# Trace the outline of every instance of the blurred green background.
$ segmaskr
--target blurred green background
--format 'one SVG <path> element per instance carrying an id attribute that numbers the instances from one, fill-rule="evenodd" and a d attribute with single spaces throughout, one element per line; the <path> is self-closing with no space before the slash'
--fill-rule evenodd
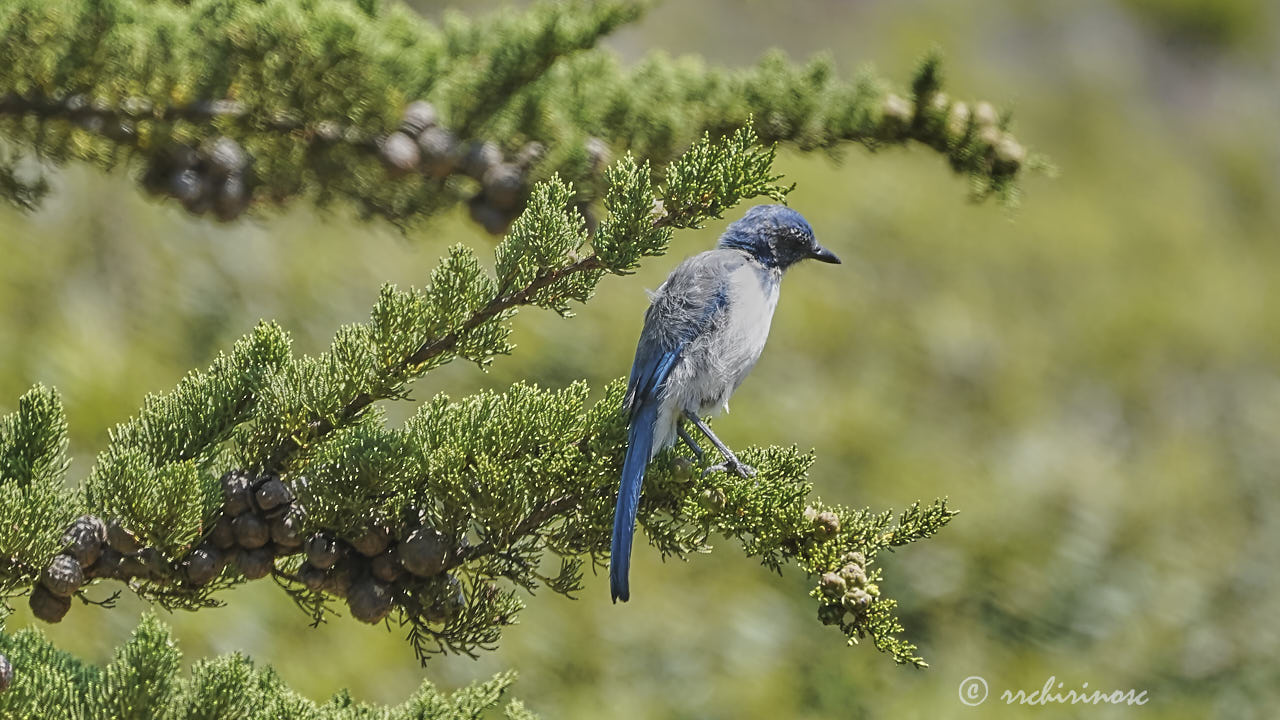
<path id="1" fill-rule="evenodd" d="M 799 185 L 790 199 L 846 264 L 801 266 L 791 273 L 767 352 L 717 428 L 731 444 L 795 444 L 818 452 L 813 480 L 824 499 L 881 509 L 946 494 L 962 513 L 938 538 L 884 559 L 889 587 L 932 668 L 908 670 L 816 623 L 801 575 L 773 576 L 734 548 L 665 565 L 639 541 L 631 604 L 611 606 L 603 577 L 592 577 L 578 602 L 540 594 L 493 654 L 435 659 L 422 671 L 400 635 L 339 618 L 318 629 L 268 582 L 230 592 L 228 608 L 169 616 L 188 660 L 238 649 L 275 666 L 288 682 L 318 700 L 345 686 L 361 699 L 399 702 L 425 677 L 452 687 L 509 667 L 522 673 L 514 693 L 548 718 L 1071 717 L 1263 718 L 1280 708 L 1280 159 L 1280 9 L 1264 0 L 1157 0 L 758 2 L 668 2 L 610 41 L 628 59 L 657 48 L 732 66 L 749 64 L 775 45 L 800 58 L 829 50 L 847 77 L 864 61 L 899 81 L 934 44 L 946 53 L 951 94 L 1012 105 L 1019 139 L 1053 157 L 1061 176 L 1029 178 L 1020 210 L 965 203 L 965 184 L 924 148 L 875 156 L 850 147 L 839 161 L 785 152 L 776 167 Z M 492 244 L 458 212 L 413 235 L 308 208 L 223 228 L 144 199 L 130 180 L 72 166 L 59 174 L 57 193 L 33 216 L 0 207 L 0 409 L 37 381 L 59 388 L 71 422 L 74 479 L 83 479 L 111 427 L 264 318 L 275 318 L 294 335 L 296 352 L 321 351 L 340 324 L 364 318 L 382 281 L 420 285 L 448 243 Z M 515 321 L 518 351 L 485 374 L 460 363 L 434 373 L 414 390 L 417 400 L 529 379 L 553 387 L 584 377 L 596 387 L 628 371 L 646 297 L 679 259 L 711 245 L 724 223 L 677 237 L 672 253 L 630 278 L 609 278 L 573 321 L 528 311 Z M 66 622 L 44 629 L 60 646 L 101 662 L 135 625 L 142 606 L 130 597 L 114 612 L 77 605 Z M 1001 690 L 1038 690 L 1051 675 L 1070 688 L 1147 690 L 1145 707 L 1003 707 Z M 980 710 L 961 705 L 957 686 L 972 674 L 985 677 L 992 694 Z M 23 608 L 7 625 L 11 631 L 34 622 Z"/>

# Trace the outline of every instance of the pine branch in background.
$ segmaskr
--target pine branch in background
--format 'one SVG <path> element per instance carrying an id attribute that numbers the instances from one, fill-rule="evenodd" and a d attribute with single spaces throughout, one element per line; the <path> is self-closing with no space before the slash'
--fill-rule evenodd
<path id="1" fill-rule="evenodd" d="M 22 166 L 26 158 L 19 153 L 9 152 L 0 146 L 0 196 L 22 210 L 35 210 L 50 191 L 48 180 L 40 173 L 24 173 Z"/>
<path id="2" fill-rule="evenodd" d="M 407 384 L 457 357 L 485 366 L 509 350 L 510 321 L 522 306 L 536 306 L 569 316 L 573 304 L 589 301 L 603 275 L 630 273 L 644 257 L 664 254 L 674 228 L 696 227 L 749 197 L 783 198 L 788 190 L 772 172 L 773 148 L 760 148 L 751 123 L 718 142 L 706 137 L 661 172 L 667 182 L 655 187 L 648 167 L 627 156 L 610 167 L 602 205 L 610 212 L 592 237 L 572 203 L 573 187 L 555 177 L 534 187 L 528 207 L 496 249 L 492 276 L 468 247 L 452 247 L 423 289 L 384 287 L 367 323 L 341 327 L 330 350 L 317 356 L 293 357 L 283 330 L 263 323 L 205 371 L 188 374 L 171 393 L 148 398 L 139 415 L 115 428 L 79 496 L 61 489 L 63 428 L 59 409 L 46 391 L 34 390 L 6 426 L 5 483 L 43 481 L 44 494 L 34 499 L 5 496 L 3 513 L 30 519 L 22 537 L 38 538 L 0 573 L 5 593 L 32 586 L 30 604 L 37 617 L 54 622 L 98 579 L 119 579 L 143 597 L 169 608 L 196 609 L 217 603 L 218 590 L 269 575 L 318 623 L 343 599 L 352 616 L 372 624 L 393 616 L 421 658 L 433 652 L 473 653 L 492 648 L 523 606 L 520 592 L 545 587 L 569 596 L 578 589 L 584 566 L 606 564 L 616 484 L 626 444 L 621 380 L 603 388 L 603 398 L 590 404 L 585 383 L 554 391 L 519 383 L 504 393 L 482 393 L 453 402 L 442 395 L 425 404 L 401 429 L 387 428 L 378 401 L 407 400 Z M 926 538 L 953 516 L 942 502 L 893 517 L 817 504 L 805 479 L 812 458 L 794 449 L 758 448 L 742 453 L 760 472 L 751 482 L 717 472 L 704 477 L 670 451 L 655 464 L 638 516 L 652 543 L 664 556 L 705 552 L 715 534 L 740 540 L 746 551 L 777 571 L 794 562 L 807 574 L 840 577 L 815 589 L 820 618 L 853 640 L 868 635 L 899 662 L 924 663 L 902 639 L 874 562 L 879 549 Z"/>
<path id="3" fill-rule="evenodd" d="M 908 98 L 868 71 L 851 83 L 840 80 L 828 58 L 799 66 L 774 53 L 746 72 L 708 68 L 696 60 L 651 56 L 630 69 L 597 44 L 605 35 L 640 16 L 644 2 L 542 3 L 515 17 L 508 13 L 470 20 L 453 15 L 436 27 L 398 5 L 300 0 L 157 2 L 138 0 L 17 0 L 0 9 L 0 137 L 48 162 L 86 161 L 107 169 L 123 163 L 135 169 L 148 192 L 180 201 L 190 212 L 233 221 L 251 208 L 281 208 L 304 196 L 323 207 L 341 198 L 365 214 L 409 225 L 465 200 L 474 218 L 493 233 L 504 233 L 523 207 L 535 182 L 557 175 L 571 183 L 590 224 L 608 181 L 600 175 L 609 151 L 633 153 L 660 168 L 704 136 L 726 137 L 755 116 L 764 141 L 791 143 L 802 150 L 833 149 L 850 140 L 875 148 L 916 142 L 942 153 L 956 171 L 970 176 L 974 197 L 996 194 L 1012 202 L 1022 168 L 1042 162 L 1027 154 L 989 103 L 952 102 L 942 89 L 936 56 L 924 61 Z M 0 170 L 0 193 L 24 207 L 39 201 L 40 176 L 28 182 Z"/>
<path id="4" fill-rule="evenodd" d="M 8 657 L 14 669 L 8 687 L 0 690 L 0 716 L 11 718 L 81 718 L 87 720 L 148 720 L 158 717 L 201 719 L 253 717 L 277 720 L 338 720 L 355 718 L 459 720 L 487 717 L 498 706 L 515 678 L 513 673 L 500 673 L 490 680 L 444 694 L 427 681 L 401 705 L 384 707 L 355 702 L 344 690 L 322 704 L 316 704 L 284 685 L 271 669 L 261 669 L 239 654 L 198 661 L 188 674 L 180 674 L 181 655 L 165 626 L 153 616 L 145 616 L 129 641 L 117 650 L 114 661 L 104 667 L 92 666 L 54 648 L 37 629 L 25 630 L 14 635 L 0 635 L 0 657 Z M 503 705 L 505 716 L 512 720 L 533 720 L 534 716 L 514 699 Z"/>

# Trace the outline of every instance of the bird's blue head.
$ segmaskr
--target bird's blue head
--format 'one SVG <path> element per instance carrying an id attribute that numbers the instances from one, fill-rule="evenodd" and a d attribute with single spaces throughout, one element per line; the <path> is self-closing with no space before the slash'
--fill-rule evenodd
<path id="1" fill-rule="evenodd" d="M 829 263 L 840 264 L 838 257 L 818 243 L 811 227 L 800 213 L 786 206 L 775 204 L 753 206 L 740 220 L 729 225 L 719 240 L 718 247 L 743 250 L 766 266 L 784 270 L 799 261 L 810 258 Z"/>

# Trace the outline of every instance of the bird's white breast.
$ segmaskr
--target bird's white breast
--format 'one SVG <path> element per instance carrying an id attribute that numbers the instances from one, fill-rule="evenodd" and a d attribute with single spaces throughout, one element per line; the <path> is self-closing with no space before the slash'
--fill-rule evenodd
<path id="1" fill-rule="evenodd" d="M 778 278 L 771 276 L 773 272 L 752 263 L 735 270 L 729 281 L 729 310 L 727 321 L 721 330 L 722 336 L 716 346 L 721 351 L 712 357 L 717 381 L 724 385 L 724 391 L 715 410 L 727 410 L 729 396 L 743 381 L 759 359 L 767 340 L 773 315 L 778 301 L 779 291 Z"/>
<path id="2" fill-rule="evenodd" d="M 729 399 L 757 362 L 765 345 L 778 299 L 780 272 L 767 269 L 755 263 L 748 263 L 734 270 L 727 280 L 725 303 L 722 313 L 709 331 L 688 343 L 667 381 L 655 433 L 654 453 L 674 442 L 677 423 L 684 409 L 704 415 L 727 411 Z"/>

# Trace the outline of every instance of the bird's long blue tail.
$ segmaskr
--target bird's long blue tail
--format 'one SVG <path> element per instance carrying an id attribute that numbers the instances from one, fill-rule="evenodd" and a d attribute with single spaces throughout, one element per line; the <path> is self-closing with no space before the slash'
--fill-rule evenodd
<path id="1" fill-rule="evenodd" d="M 634 414 L 630 425 L 628 446 L 623 468 L 615 513 L 610 556 L 610 575 L 611 593 L 614 602 L 629 600 L 629 570 L 634 530 L 643 480 L 652 449 L 657 411 L 657 403 L 649 402 L 641 405 Z"/>

